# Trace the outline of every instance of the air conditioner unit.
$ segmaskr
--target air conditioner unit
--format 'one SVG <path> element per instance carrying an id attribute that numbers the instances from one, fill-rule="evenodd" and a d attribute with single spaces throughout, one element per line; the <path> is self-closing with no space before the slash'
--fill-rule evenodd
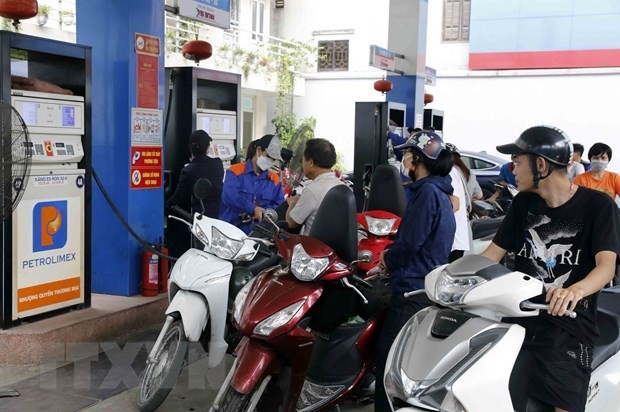
<path id="1" fill-rule="evenodd" d="M 284 8 L 284 0 L 275 0 L 275 8 Z"/>

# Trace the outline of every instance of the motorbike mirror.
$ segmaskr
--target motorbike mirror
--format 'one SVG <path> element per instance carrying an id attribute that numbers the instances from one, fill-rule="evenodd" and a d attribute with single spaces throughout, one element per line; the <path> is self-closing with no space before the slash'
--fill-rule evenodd
<path id="1" fill-rule="evenodd" d="M 513 185 L 509 184 L 507 186 L 508 191 L 514 199 L 519 192 L 517 188 Z"/>
<path id="2" fill-rule="evenodd" d="M 275 222 L 278 218 L 278 213 L 273 209 L 266 209 L 264 212 L 264 218 L 265 218 L 272 223 L 276 223 Z"/>
<path id="3" fill-rule="evenodd" d="M 196 182 L 194 186 L 193 193 L 196 198 L 201 200 L 205 199 L 208 195 L 212 187 L 211 183 L 208 179 L 204 178 L 199 178 Z"/>
<path id="4" fill-rule="evenodd" d="M 208 195 L 211 190 L 212 186 L 211 182 L 205 178 L 200 178 L 195 182 L 193 193 L 195 198 L 199 199 L 202 209 L 202 215 L 205 211 L 204 200 Z"/>
<path id="5" fill-rule="evenodd" d="M 283 160 L 283 162 L 286 166 L 289 163 L 292 158 L 294 154 L 293 150 L 292 150 L 288 148 L 282 148 L 281 151 L 281 156 Z"/>
<path id="6" fill-rule="evenodd" d="M 277 224 L 276 222 L 278 218 L 278 213 L 273 209 L 267 208 L 263 213 L 263 219 L 265 219 L 275 227 L 277 232 L 279 232 L 280 228 Z"/>
<path id="7" fill-rule="evenodd" d="M 362 263 L 368 263 L 372 261 L 373 257 L 374 257 L 372 252 L 368 250 L 363 250 L 359 253 L 358 257 L 358 261 Z"/>

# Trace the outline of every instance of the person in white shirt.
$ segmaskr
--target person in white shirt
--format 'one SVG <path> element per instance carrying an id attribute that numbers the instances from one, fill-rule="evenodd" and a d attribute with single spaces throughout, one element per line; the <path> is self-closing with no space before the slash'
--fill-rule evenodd
<path id="1" fill-rule="evenodd" d="M 469 252 L 472 248 L 472 234 L 468 214 L 471 204 L 471 195 L 467 187 L 467 179 L 459 166 L 455 163 L 449 174 L 452 179 L 452 186 L 454 191 L 453 195 L 457 197 L 459 206 L 457 210 L 454 212 L 456 224 L 456 228 L 454 240 L 449 258 L 449 263 L 463 256 L 465 252 Z M 457 147 L 450 143 L 446 143 L 446 148 L 452 153 L 453 157 L 460 156 Z"/>
<path id="2" fill-rule="evenodd" d="M 582 164 L 578 162 L 572 161 L 567 168 L 567 172 L 568 176 L 571 181 L 577 176 L 583 173 L 585 173 L 585 169 L 583 165 Z"/>
<path id="3" fill-rule="evenodd" d="M 303 189 L 303 192 L 299 195 L 288 197 L 287 202 L 289 206 L 286 215 L 286 221 L 290 229 L 293 229 L 302 226 L 300 234 L 305 235 L 309 233 L 317 211 L 323 199 L 328 191 L 332 188 L 343 183 L 335 174 L 332 169 L 336 162 L 336 152 L 332 143 L 325 139 L 315 138 L 307 141 L 305 147 L 302 158 L 302 164 L 304 175 L 313 182 Z"/>

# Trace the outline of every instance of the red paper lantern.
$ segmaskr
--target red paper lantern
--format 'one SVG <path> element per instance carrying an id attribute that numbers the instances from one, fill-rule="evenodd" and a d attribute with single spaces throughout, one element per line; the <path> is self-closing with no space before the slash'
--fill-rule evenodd
<path id="1" fill-rule="evenodd" d="M 36 16 L 38 12 L 38 4 L 36 0 L 2 0 L 0 3 L 0 16 L 14 21 L 13 25 L 17 27 L 20 19 L 28 19 Z"/>
<path id="2" fill-rule="evenodd" d="M 391 81 L 384 79 L 380 79 L 382 80 L 377 80 L 374 84 L 374 89 L 380 92 L 385 93 L 391 91 L 393 87 L 393 83 Z"/>
<path id="3" fill-rule="evenodd" d="M 207 59 L 211 57 L 213 52 L 211 44 L 205 41 L 199 40 L 191 40 L 184 44 L 182 48 L 182 54 L 184 58 L 192 60 L 198 64 L 202 60 Z"/>
<path id="4" fill-rule="evenodd" d="M 434 96 L 432 94 L 426 93 L 424 95 L 424 105 L 425 105 L 434 101 Z"/>

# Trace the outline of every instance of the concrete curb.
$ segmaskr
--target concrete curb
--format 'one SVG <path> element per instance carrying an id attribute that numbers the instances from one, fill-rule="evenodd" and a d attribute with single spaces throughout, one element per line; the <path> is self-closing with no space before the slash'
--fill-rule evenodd
<path id="1" fill-rule="evenodd" d="M 79 359 L 79 345 L 73 344 L 88 343 L 117 342 L 126 337 L 162 324 L 165 319 L 164 313 L 169 301 L 164 294 L 152 298 L 138 297 L 124 297 L 93 294 L 92 307 L 64 314 L 51 318 L 19 326 L 11 329 L 0 331 L 0 366 L 25 366 L 40 365 L 51 362 L 74 361 Z M 91 352 L 84 354 L 84 357 L 92 356 Z"/>

